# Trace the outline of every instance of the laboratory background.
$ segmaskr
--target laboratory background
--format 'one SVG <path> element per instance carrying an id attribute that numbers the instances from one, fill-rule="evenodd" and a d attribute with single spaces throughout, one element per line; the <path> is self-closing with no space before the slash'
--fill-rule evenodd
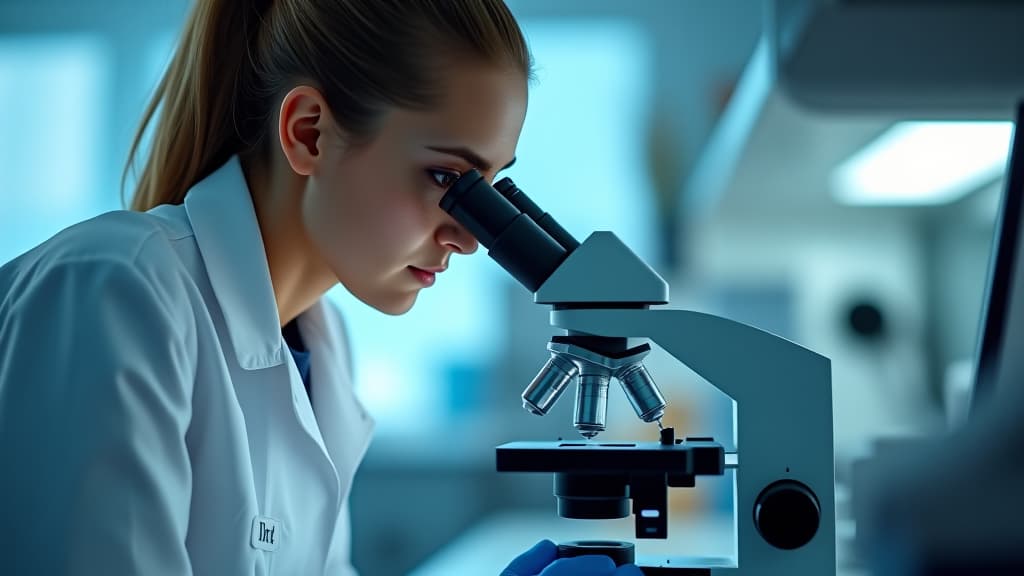
<path id="1" fill-rule="evenodd" d="M 859 574 L 848 505 L 851 464 L 870 455 L 879 439 L 940 434 L 965 418 L 994 227 L 1013 128 L 1014 100 L 958 99 L 955 78 L 917 107 L 913 96 L 884 93 L 885 77 L 872 77 L 876 34 L 904 34 L 906 51 L 919 42 L 971 43 L 983 30 L 947 26 L 941 14 L 973 4 L 979 23 L 998 22 L 1021 10 L 1010 2 L 679 0 L 507 0 L 530 44 L 537 70 L 515 166 L 506 174 L 581 242 L 594 231 L 612 231 L 669 284 L 672 308 L 702 311 L 744 322 L 807 347 L 831 359 L 835 450 L 837 552 L 841 574 Z M 556 515 L 550 474 L 497 474 L 494 447 L 509 441 L 577 438 L 569 393 L 542 418 L 523 410 L 520 394 L 549 357 L 550 311 L 482 251 L 456 259 L 409 313 L 395 318 L 373 311 L 337 286 L 330 294 L 349 320 L 357 393 L 377 421 L 377 433 L 351 493 L 354 565 L 362 574 L 379 575 L 495 574 L 508 560 L 540 539 L 631 538 L 630 524 L 562 519 Z M 166 65 L 189 5 L 185 0 L 0 0 L 0 264 L 8 261 L 76 221 L 125 206 L 120 181 L 125 157 L 147 101 Z M 655 346 L 646 364 L 668 402 L 664 423 L 683 435 L 712 437 L 729 447 L 735 411 L 728 397 Z M 688 552 L 727 555 L 732 549 L 733 495 L 727 475 L 700 479 L 694 489 L 670 491 L 670 509 Z M 608 400 L 606 440 L 658 440 L 657 426 L 639 420 L 616 386 Z M 799 35 L 784 27 L 806 24 L 812 3 L 828 8 L 820 29 Z M 942 68 L 919 51 L 923 72 Z M 820 46 L 802 54 L 794 39 Z M 749 350 L 727 351 L 741 364 Z"/>

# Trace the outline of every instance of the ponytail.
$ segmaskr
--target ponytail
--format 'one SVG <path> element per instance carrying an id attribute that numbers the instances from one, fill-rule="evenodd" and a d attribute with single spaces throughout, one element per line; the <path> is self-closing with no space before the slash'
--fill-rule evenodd
<path id="1" fill-rule="evenodd" d="M 354 143 L 369 140 L 378 121 L 389 107 L 426 108 L 433 104 L 438 91 L 437 60 L 466 58 L 519 69 L 527 79 L 532 77 L 532 60 L 521 31 L 503 0 L 196 0 L 170 65 L 146 109 L 131 147 L 122 177 L 122 191 L 148 127 L 155 122 L 152 144 L 131 202 L 132 210 L 144 211 L 161 204 L 181 204 L 188 190 L 233 156 L 256 152 L 266 155 L 272 117 L 279 100 L 298 80 L 310 82 L 321 90 L 334 118 Z"/>
<path id="2" fill-rule="evenodd" d="M 196 0 L 170 64 L 146 108 L 130 149 L 122 177 L 122 192 L 147 128 L 155 121 L 152 144 L 131 203 L 131 210 L 144 211 L 161 204 L 181 204 L 189 188 L 212 172 L 239 150 L 246 135 L 240 133 L 237 117 L 240 81 L 252 75 L 247 73 L 249 44 L 257 29 L 261 0 Z"/>

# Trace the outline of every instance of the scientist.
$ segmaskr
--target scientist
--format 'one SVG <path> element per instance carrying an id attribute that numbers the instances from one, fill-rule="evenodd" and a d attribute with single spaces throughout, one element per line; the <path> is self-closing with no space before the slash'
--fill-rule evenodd
<path id="1" fill-rule="evenodd" d="M 358 299 L 387 314 L 404 314 L 454 255 L 475 252 L 477 241 L 437 205 L 445 190 L 464 172 L 475 167 L 489 180 L 512 163 L 525 114 L 531 59 L 519 27 L 500 0 L 197 0 L 131 148 L 126 172 L 146 149 L 130 211 L 111 212 L 71 227 L 0 268 L 0 534 L 5 574 L 339 575 L 351 572 L 348 498 L 354 473 L 370 441 L 373 423 L 352 393 L 344 320 L 323 294 L 340 281 Z M 552 543 L 543 541 L 508 565 L 506 575 L 612 574 L 611 560 L 601 557 L 556 560 Z"/>

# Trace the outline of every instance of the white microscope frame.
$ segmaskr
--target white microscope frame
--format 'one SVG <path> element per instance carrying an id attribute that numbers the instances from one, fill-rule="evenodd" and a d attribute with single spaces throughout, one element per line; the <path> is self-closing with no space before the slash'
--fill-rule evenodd
<path id="1" fill-rule="evenodd" d="M 830 359 L 761 329 L 709 314 L 685 310 L 629 307 L 615 308 L 609 304 L 668 303 L 668 291 L 665 282 L 611 232 L 596 232 L 577 248 L 536 292 L 534 301 L 545 304 L 574 303 L 572 308 L 551 310 L 550 324 L 577 333 L 609 337 L 648 338 L 734 400 L 733 441 L 737 451 L 733 480 L 736 566 L 721 567 L 721 563 L 686 567 L 709 568 L 714 576 L 827 576 L 836 571 L 833 418 Z M 795 480 L 809 487 L 818 499 L 821 514 L 818 530 L 808 544 L 793 550 L 777 549 L 762 538 L 754 523 L 754 506 L 761 491 L 778 480 Z M 655 559 L 656 564 L 667 568 L 680 566 Z M 585 308 L 585 302 L 601 303 L 601 308 Z M 643 556 L 645 566 L 652 560 Z"/>

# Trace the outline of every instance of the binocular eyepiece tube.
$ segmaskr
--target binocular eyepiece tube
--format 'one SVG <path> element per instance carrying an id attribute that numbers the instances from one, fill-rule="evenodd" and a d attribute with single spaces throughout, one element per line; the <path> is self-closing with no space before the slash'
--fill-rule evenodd
<path id="1" fill-rule="evenodd" d="M 581 244 L 548 213 L 542 211 L 511 179 L 506 177 L 494 184 L 494 188 L 513 205 L 536 222 L 540 227 L 570 253 Z"/>
<path id="2" fill-rule="evenodd" d="M 497 184 L 508 194 L 508 198 L 486 182 L 478 171 L 470 170 L 459 178 L 448 190 L 440 201 L 440 207 L 447 212 L 489 250 L 489 255 L 518 281 L 531 292 L 535 292 L 576 247 L 580 244 L 548 214 L 543 212 L 510 180 L 504 179 Z M 525 213 L 520 207 L 527 208 Z M 553 237 L 549 230 L 558 237 Z"/>

